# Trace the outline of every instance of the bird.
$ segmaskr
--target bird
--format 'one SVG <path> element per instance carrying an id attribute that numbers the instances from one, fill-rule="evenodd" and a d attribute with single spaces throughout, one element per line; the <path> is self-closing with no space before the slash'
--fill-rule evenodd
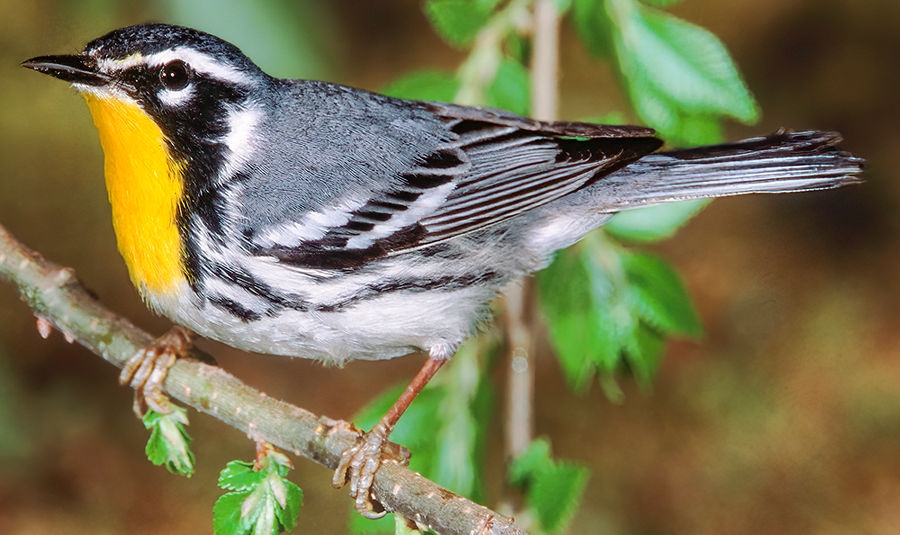
<path id="1" fill-rule="evenodd" d="M 21 65 L 68 82 L 87 102 L 104 151 L 106 183 L 118 247 L 133 283 L 149 307 L 177 325 L 126 363 L 121 379 L 137 389 L 136 409 L 169 410 L 160 388 L 166 371 L 195 333 L 250 352 L 308 358 L 337 366 L 354 359 L 383 360 L 421 351 L 427 356 L 424 365 L 386 416 L 343 454 L 333 481 L 336 487 L 348 482 L 357 511 L 370 518 L 385 514 L 371 488 L 392 429 L 419 391 L 490 314 L 489 305 L 508 285 L 548 265 L 555 251 L 568 247 L 620 211 L 667 202 L 755 193 L 788 193 L 835 188 L 860 182 L 864 161 L 839 149 L 840 133 L 821 131 L 786 131 L 719 145 L 660 151 L 663 141 L 647 127 L 535 120 L 497 109 L 401 99 L 324 81 L 283 79 L 267 75 L 237 47 L 213 35 L 186 27 L 156 23 L 121 27 L 87 43 L 80 53 L 34 57 Z"/>

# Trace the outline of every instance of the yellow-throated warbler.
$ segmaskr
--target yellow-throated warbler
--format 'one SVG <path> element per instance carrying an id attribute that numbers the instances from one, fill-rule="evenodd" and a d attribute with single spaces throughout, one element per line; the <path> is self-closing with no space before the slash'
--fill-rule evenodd
<path id="1" fill-rule="evenodd" d="M 89 43 L 80 54 L 31 58 L 22 65 L 72 83 L 86 97 L 104 149 L 106 179 L 118 243 L 133 281 L 150 307 L 190 330 L 241 349 L 339 363 L 352 359 L 387 359 L 424 349 L 428 362 L 392 411 L 345 456 L 334 480 L 342 484 L 349 470 L 358 510 L 376 517 L 368 494 L 386 438 L 411 399 L 488 313 L 488 305 L 510 281 L 544 267 L 553 252 L 572 244 L 620 210 L 671 201 L 752 193 L 780 193 L 832 188 L 858 182 L 862 161 L 836 149 L 840 136 L 830 132 L 781 133 L 722 145 L 655 153 L 662 143 L 650 128 L 531 120 L 499 110 L 399 99 L 320 81 L 277 79 L 265 74 L 233 45 L 194 29 L 153 23 L 119 29 Z M 150 400 L 159 380 L 145 391 Z"/>

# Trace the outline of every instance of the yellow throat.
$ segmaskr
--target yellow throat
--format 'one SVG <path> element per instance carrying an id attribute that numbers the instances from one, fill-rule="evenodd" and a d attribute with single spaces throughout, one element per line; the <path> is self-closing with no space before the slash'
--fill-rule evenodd
<path id="1" fill-rule="evenodd" d="M 138 105 L 113 98 L 102 98 L 89 94 L 84 94 L 98 132 L 105 157 L 105 177 L 119 251 L 126 262 L 132 281 L 142 294 L 158 295 L 174 291 L 185 278 L 183 266 L 181 241 L 176 224 L 177 208 L 183 192 L 183 167 L 172 159 L 166 148 L 164 135 L 155 122 Z"/>

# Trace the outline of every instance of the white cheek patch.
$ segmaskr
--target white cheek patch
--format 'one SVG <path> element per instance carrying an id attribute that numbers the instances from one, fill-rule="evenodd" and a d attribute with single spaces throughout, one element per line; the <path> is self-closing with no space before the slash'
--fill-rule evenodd
<path id="1" fill-rule="evenodd" d="M 246 108 L 229 108 L 228 113 L 228 120 L 229 132 L 221 139 L 230 150 L 225 162 L 222 176 L 229 177 L 243 168 L 249 163 L 257 147 L 253 135 L 257 126 L 261 121 L 263 114 L 260 110 L 254 107 Z"/>

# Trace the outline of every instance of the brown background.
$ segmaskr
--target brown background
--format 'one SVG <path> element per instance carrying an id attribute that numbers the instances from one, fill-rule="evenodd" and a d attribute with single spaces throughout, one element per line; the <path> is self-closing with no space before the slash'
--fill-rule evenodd
<path id="1" fill-rule="evenodd" d="M 653 391 L 641 391 L 626 379 L 624 405 L 611 405 L 596 386 L 584 396 L 568 392 L 552 358 L 541 355 L 537 396 L 536 432 L 551 435 L 556 455 L 590 464 L 593 475 L 571 532 L 615 534 L 892 534 L 900 527 L 900 253 L 898 246 L 900 167 L 900 4 L 894 0 L 847 2 L 835 0 L 685 0 L 673 12 L 712 30 L 727 44 L 765 111 L 761 125 L 728 127 L 729 137 L 757 135 L 780 127 L 838 129 L 847 137 L 845 148 L 869 159 L 868 184 L 852 189 L 790 197 L 757 197 L 716 201 L 674 238 L 654 247 L 682 271 L 708 331 L 700 342 L 672 342 Z M 56 335 L 46 342 L 37 337 L 30 313 L 9 287 L 0 286 L 0 532 L 8 534 L 210 533 L 216 474 L 228 459 L 251 457 L 252 446 L 241 433 L 192 413 L 198 471 L 190 481 L 169 474 L 143 460 L 144 429 L 130 414 L 131 392 L 117 386 L 115 369 Z M 18 62 L 35 55 L 70 52 L 113 27 L 149 20 L 171 21 L 172 3 L 0 1 L 0 222 L 51 259 L 70 266 L 109 305 L 157 334 L 168 325 L 143 309 L 115 249 L 102 177 L 102 156 L 85 105 L 63 84 L 18 68 Z M 273 75 L 321 77 L 374 90 L 413 67 L 455 67 L 462 58 L 430 32 L 417 3 L 352 1 L 297 10 L 298 44 L 319 60 L 289 67 L 264 63 Z M 251 356 L 204 342 L 226 368 L 270 394 L 335 417 L 348 417 L 387 386 L 410 377 L 421 360 L 416 357 L 330 369 L 309 362 Z M 563 31 L 562 117 L 572 119 L 628 108 L 608 67 L 591 63 L 566 24 Z M 305 488 L 306 500 L 298 533 L 332 533 L 345 523 L 347 499 L 329 487 L 328 472 L 299 459 L 293 478 Z M 217 30 L 213 22 L 204 27 L 248 49 L 268 39 L 264 32 Z M 500 451 L 491 451 L 494 466 L 502 464 Z"/>

